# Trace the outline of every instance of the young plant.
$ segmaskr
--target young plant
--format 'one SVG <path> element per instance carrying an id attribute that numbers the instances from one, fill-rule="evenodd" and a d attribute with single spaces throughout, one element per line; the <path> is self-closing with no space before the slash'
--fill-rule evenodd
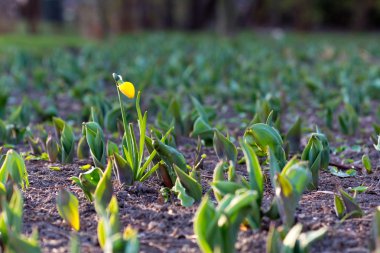
<path id="1" fill-rule="evenodd" d="M 152 151 L 148 157 L 144 157 L 146 137 L 147 111 L 142 116 L 140 105 L 140 92 L 138 92 L 136 103 L 136 109 L 138 118 L 139 134 L 139 140 L 136 139 L 133 124 L 130 123 L 127 127 L 126 117 L 120 94 L 120 92 L 127 96 L 129 98 L 133 98 L 135 93 L 133 84 L 128 82 L 123 82 L 121 77 L 115 74 L 113 75 L 117 88 L 120 106 L 122 115 L 124 130 L 122 145 L 122 156 L 117 153 L 119 152 L 112 152 L 113 160 L 115 166 L 115 170 L 118 171 L 118 175 L 124 175 L 118 178 L 123 180 L 122 183 L 131 184 L 136 181 L 144 181 L 159 168 L 159 164 L 157 164 L 149 170 L 148 167 L 156 155 L 157 151 Z M 172 130 L 171 128 L 162 139 L 165 140 Z"/>
<path id="2" fill-rule="evenodd" d="M 148 149 L 151 154 L 155 153 L 157 155 L 155 158 L 157 162 L 162 161 L 161 164 L 165 166 L 161 166 L 159 171 L 160 175 L 164 180 L 166 187 L 172 187 L 176 180 L 176 175 L 173 167 L 175 163 L 178 167 L 182 170 L 188 174 L 189 170 L 187 166 L 186 161 L 182 153 L 177 150 L 176 148 L 166 144 L 164 142 L 166 138 L 163 137 L 160 141 L 155 135 L 153 138 L 146 137 L 146 141 Z M 166 181 L 170 181 L 167 184 Z"/>
<path id="3" fill-rule="evenodd" d="M 237 150 L 235 146 L 228 137 L 229 136 L 225 137 L 220 131 L 216 129 L 214 133 L 213 144 L 215 152 L 219 159 L 220 160 L 222 160 L 226 162 L 232 161 L 233 165 L 236 166 L 237 158 Z"/>
<path id="4" fill-rule="evenodd" d="M 75 137 L 72 129 L 70 125 L 69 125 L 61 119 L 55 117 L 54 116 L 53 121 L 56 131 L 57 136 L 61 143 L 60 151 L 61 155 L 61 162 L 64 163 L 70 163 L 73 161 L 75 149 Z"/>
<path id="5" fill-rule="evenodd" d="M 310 182 L 311 180 L 311 173 L 307 170 L 305 162 L 297 162 L 294 157 L 285 166 L 280 173 L 275 174 L 274 178 L 275 188 L 275 198 L 277 205 L 278 210 L 282 221 L 285 226 L 289 228 L 294 224 L 294 217 L 295 211 L 302 194 Z M 271 160 L 275 160 L 273 156 L 271 156 Z"/>
<path id="6" fill-rule="evenodd" d="M 129 226 L 125 229 L 123 234 L 120 233 L 120 229 L 119 212 L 117 200 L 115 196 L 113 196 L 110 201 L 108 206 L 105 212 L 98 214 L 100 219 L 99 220 L 97 229 L 98 239 L 100 245 L 104 252 L 121 253 L 127 252 L 130 253 L 135 253 L 139 252 L 139 241 L 137 236 L 137 232 L 130 227 Z"/>
<path id="7" fill-rule="evenodd" d="M 111 179 L 112 175 L 112 160 L 108 160 L 108 163 L 106 168 L 97 186 L 93 195 L 96 213 L 103 214 L 108 206 L 111 200 L 113 192 L 113 187 Z"/>
<path id="8" fill-rule="evenodd" d="M 0 239 L 0 243 L 4 252 L 13 252 L 36 253 L 40 253 L 41 251 L 39 245 L 38 236 L 38 232 L 34 230 L 31 237 L 29 238 L 20 233 L 22 232 L 23 200 L 20 190 L 14 187 L 12 193 L 12 195 L 9 202 L 3 200 L 2 207 L 2 211 L 0 214 L 0 231 L 1 235 Z"/>
<path id="9" fill-rule="evenodd" d="M 93 196 L 100 180 L 103 176 L 103 173 L 101 169 L 93 167 L 93 168 L 85 172 L 80 174 L 79 177 L 71 177 L 70 179 L 74 181 L 76 185 L 77 185 L 81 188 L 85 195 L 87 199 L 91 202 L 93 201 Z"/>
<path id="10" fill-rule="evenodd" d="M 284 167 L 286 163 L 286 157 L 285 152 L 283 148 L 283 141 L 278 131 L 273 127 L 269 125 L 262 123 L 254 124 L 247 129 L 244 135 L 244 141 L 249 145 L 253 147 L 255 152 L 258 156 L 265 156 L 269 157 L 269 152 L 270 150 L 275 157 L 279 164 L 280 168 Z"/>
<path id="11" fill-rule="evenodd" d="M 242 190 L 237 192 L 234 194 L 227 194 L 216 207 L 214 205 L 210 200 L 208 196 L 204 197 L 195 215 L 194 222 L 194 234 L 195 232 L 197 242 L 202 252 L 209 253 L 215 252 L 226 253 L 231 253 L 235 252 L 235 244 L 241 223 L 247 218 L 249 213 L 253 217 L 259 217 L 260 213 L 260 209 L 257 205 L 257 191 Z M 260 223 L 257 220 L 256 223 Z"/>
<path id="12" fill-rule="evenodd" d="M 252 147 L 243 141 L 239 141 L 243 152 L 246 163 L 246 167 L 248 174 L 248 182 L 244 180 L 240 180 L 240 182 L 232 181 L 231 180 L 227 181 L 224 180 L 224 172 L 226 165 L 226 163 L 222 161 L 218 163 L 214 171 L 214 174 L 212 186 L 216 199 L 220 201 L 222 197 L 228 194 L 234 194 L 238 190 L 243 189 L 253 190 L 257 191 L 258 198 L 257 199 L 257 204 L 261 207 L 261 202 L 263 198 L 264 186 L 264 178 L 262 170 L 258 159 Z M 230 163 L 229 170 L 230 175 L 233 167 Z"/>
<path id="13" fill-rule="evenodd" d="M 100 167 L 98 168 L 104 169 L 106 161 L 106 148 L 103 130 L 102 129 L 98 123 L 94 122 L 88 122 L 83 124 L 83 133 L 86 138 L 88 146 L 89 146 L 90 150 L 91 156 L 93 160 L 95 167 Z"/>
<path id="14" fill-rule="evenodd" d="M 373 252 L 380 252 L 380 206 L 378 206 L 375 211 L 375 213 L 372 222 L 372 226 L 370 242 L 369 247 L 372 253 Z"/>
<path id="15" fill-rule="evenodd" d="M 46 151 L 48 155 L 50 163 L 51 162 L 56 162 L 59 157 L 60 152 L 60 147 L 57 141 L 50 135 L 49 135 L 46 141 Z"/>
<path id="16" fill-rule="evenodd" d="M 321 169 L 327 169 L 330 159 L 330 150 L 328 141 L 325 135 L 317 131 L 317 133 L 313 133 L 310 138 L 302 154 L 301 159 L 308 161 L 308 166 L 311 172 L 312 176 L 312 182 L 308 188 L 311 189 L 318 189 L 319 179 L 319 174 Z"/>
<path id="17" fill-rule="evenodd" d="M 298 152 L 299 152 L 300 148 L 301 134 L 301 129 L 302 123 L 301 118 L 298 118 L 289 130 L 286 135 L 285 142 L 285 146 L 289 148 L 289 153 L 293 155 L 294 154 Z"/>
<path id="18" fill-rule="evenodd" d="M 31 153 L 34 155 L 41 155 L 42 153 L 43 152 L 40 138 L 34 138 L 28 135 L 27 140 L 31 150 Z"/>
<path id="19" fill-rule="evenodd" d="M 363 155 L 362 158 L 362 162 L 363 166 L 366 170 L 368 174 L 371 174 L 372 172 L 372 168 L 371 161 L 368 155 Z"/>
<path id="20" fill-rule="evenodd" d="M 194 202 L 199 201 L 201 200 L 202 196 L 202 187 L 200 183 L 190 174 L 190 175 L 185 172 L 181 169 L 175 164 L 173 164 L 173 166 L 175 173 L 177 177 L 175 184 L 172 190 L 178 194 L 178 199 L 180 199 L 182 205 L 186 207 L 191 206 Z"/>
<path id="21" fill-rule="evenodd" d="M 87 143 L 87 140 L 86 136 L 82 136 L 79 140 L 78 142 L 77 149 L 77 158 L 81 160 L 87 158 L 89 156 L 90 152 L 89 147 Z"/>
<path id="22" fill-rule="evenodd" d="M 334 195 L 334 207 L 337 217 L 343 220 L 350 218 L 359 218 L 363 216 L 363 212 L 362 210 L 357 203 L 355 199 L 346 192 L 341 189 L 339 190 L 340 196 L 337 194 Z"/>
<path id="23" fill-rule="evenodd" d="M 0 169 L 0 181 L 4 184 L 6 184 L 9 180 L 17 185 L 23 189 L 29 186 L 28 174 L 26 168 L 23 158 L 15 151 L 11 149 L 6 154 L 5 159 Z"/>
<path id="24" fill-rule="evenodd" d="M 79 205 L 79 201 L 78 200 L 72 193 L 65 189 L 61 189 L 58 194 L 56 199 L 57 209 L 60 215 L 75 231 L 79 231 L 80 227 Z"/>
<path id="25" fill-rule="evenodd" d="M 339 123 L 340 128 L 343 134 L 348 135 L 353 135 L 355 134 L 359 124 L 359 118 L 355 110 L 350 104 L 346 104 L 345 107 L 345 111 L 338 117 Z"/>
<path id="26" fill-rule="evenodd" d="M 327 230 L 326 228 L 321 228 L 317 230 L 304 233 L 302 233 L 302 224 L 298 223 L 289 230 L 285 229 L 281 227 L 277 228 L 272 224 L 269 231 L 266 247 L 266 253 L 276 253 L 280 252 L 293 253 L 309 253 L 309 246 L 314 242 L 322 238 L 326 234 Z"/>

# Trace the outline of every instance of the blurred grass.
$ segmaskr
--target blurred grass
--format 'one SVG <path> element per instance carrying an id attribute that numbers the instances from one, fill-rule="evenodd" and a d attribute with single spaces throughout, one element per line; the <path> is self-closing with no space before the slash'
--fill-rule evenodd
<path id="1" fill-rule="evenodd" d="M 11 34 L 7 35 L 0 35 L 0 52 L 14 48 L 17 49 L 32 51 L 36 51 L 51 50 L 57 48 L 67 47 L 68 48 L 72 47 L 76 48 L 88 44 L 96 44 L 96 41 L 86 39 L 78 36 L 72 35 L 38 35 L 16 34 Z"/>

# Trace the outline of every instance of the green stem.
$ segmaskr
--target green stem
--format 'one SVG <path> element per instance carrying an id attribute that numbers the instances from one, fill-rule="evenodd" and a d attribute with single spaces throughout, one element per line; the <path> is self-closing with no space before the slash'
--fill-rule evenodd
<path id="1" fill-rule="evenodd" d="M 123 122 L 124 134 L 126 133 L 127 129 L 127 123 L 125 114 L 124 109 L 121 98 L 120 93 L 117 82 L 116 83 L 117 90 L 119 102 L 121 110 L 122 118 Z"/>

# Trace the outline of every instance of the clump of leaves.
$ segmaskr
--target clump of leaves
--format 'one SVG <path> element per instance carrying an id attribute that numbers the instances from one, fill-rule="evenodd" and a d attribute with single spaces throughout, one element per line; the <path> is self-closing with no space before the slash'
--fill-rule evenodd
<path id="1" fill-rule="evenodd" d="M 46 141 L 46 151 L 48 155 L 50 163 L 51 162 L 56 162 L 59 157 L 60 152 L 60 147 L 58 143 L 54 137 L 51 136 L 53 135 L 49 135 Z"/>
<path id="2" fill-rule="evenodd" d="M 27 139 L 29 146 L 31 150 L 31 153 L 35 155 L 41 155 L 43 151 L 40 138 L 39 137 L 35 138 L 29 136 L 25 139 Z"/>
<path id="3" fill-rule="evenodd" d="M 61 119 L 56 117 L 53 117 L 53 124 L 54 124 L 57 136 L 60 141 L 61 146 L 59 150 L 60 150 L 61 156 L 61 162 L 64 163 L 70 163 L 73 161 L 75 150 L 75 137 L 71 126 Z"/>
<path id="4" fill-rule="evenodd" d="M 234 166 L 236 166 L 237 158 L 237 150 L 235 146 L 231 141 L 228 136 L 226 138 L 219 130 L 215 130 L 214 134 L 213 143 L 214 148 L 215 152 L 219 159 L 224 161 L 227 162 L 231 161 L 232 162 Z"/>
<path id="5" fill-rule="evenodd" d="M 198 245 L 202 251 L 210 253 L 214 252 L 229 253 L 235 252 L 235 243 L 237 239 L 239 229 L 241 224 L 246 218 L 248 214 L 252 214 L 256 218 L 260 211 L 257 205 L 257 192 L 248 190 L 242 190 L 232 194 L 227 194 L 216 207 L 214 205 L 210 200 L 208 196 L 204 197 L 198 209 L 194 219 L 194 231 Z"/>
<path id="6" fill-rule="evenodd" d="M 137 236 L 137 232 L 130 227 L 129 226 L 125 229 L 123 235 L 120 231 L 119 210 L 117 200 L 114 195 L 111 199 L 107 208 L 104 212 L 98 213 L 99 219 L 97 230 L 98 238 L 99 243 L 104 252 L 121 253 L 126 252 L 131 253 L 135 253 L 139 252 L 139 241 Z"/>
<path id="7" fill-rule="evenodd" d="M 104 169 L 106 161 L 106 148 L 103 130 L 97 122 L 88 122 L 83 124 L 83 133 L 86 138 L 87 142 L 88 145 L 90 149 L 90 153 L 93 160 L 95 166 Z"/>
<path id="8" fill-rule="evenodd" d="M 231 176 L 234 165 L 230 163 L 229 170 L 229 181 L 224 181 L 224 171 L 227 164 L 222 160 L 218 163 L 214 171 L 214 174 L 212 186 L 215 196 L 218 201 L 222 199 L 226 194 L 234 194 L 238 190 L 243 188 L 257 191 L 258 199 L 257 205 L 261 206 L 261 201 L 263 197 L 264 179 L 263 173 L 258 159 L 252 147 L 243 141 L 240 141 L 240 144 L 243 151 L 246 163 L 246 167 L 248 174 L 248 183 L 244 180 L 239 179 L 235 176 Z"/>
<path id="9" fill-rule="evenodd" d="M 11 149 L 9 150 L 8 150 L 6 154 L 5 159 L 0 169 L 0 181 L 4 184 L 6 184 L 8 180 L 10 180 L 14 183 L 19 186 L 23 189 L 29 186 L 28 174 L 26 168 L 25 163 L 22 157 L 15 151 Z"/>
<path id="10" fill-rule="evenodd" d="M 372 173 L 372 166 L 371 161 L 368 155 L 363 155 L 362 158 L 362 162 L 363 166 L 369 175 L 370 174 Z"/>
<path id="11" fill-rule="evenodd" d="M 312 243 L 322 238 L 326 234 L 327 230 L 326 228 L 321 228 L 317 230 L 304 233 L 302 233 L 302 224 L 298 223 L 289 230 L 285 229 L 282 227 L 277 228 L 272 224 L 269 231 L 266 248 L 266 252 L 269 253 L 287 252 L 288 253 L 305 253 L 309 252 L 309 248 Z"/>
<path id="12" fill-rule="evenodd" d="M 317 133 L 313 133 L 310 138 L 302 154 L 301 159 L 308 161 L 308 166 L 311 172 L 312 176 L 312 181 L 308 188 L 311 189 L 317 189 L 319 182 L 319 174 L 321 169 L 327 169 L 330 161 L 330 150 L 328 141 L 325 135 L 317 131 Z"/>
<path id="13" fill-rule="evenodd" d="M 380 206 L 378 206 L 375 211 L 375 213 L 372 222 L 372 226 L 370 244 L 370 248 L 371 252 L 379 252 L 380 250 Z"/>
<path id="14" fill-rule="evenodd" d="M 280 173 L 276 173 L 274 177 L 275 187 L 275 198 L 277 205 L 278 210 L 282 221 L 285 226 L 289 228 L 294 224 L 294 216 L 297 206 L 302 194 L 309 184 L 312 177 L 304 162 L 297 162 L 295 158 L 289 161 Z M 271 156 L 271 161 L 275 158 Z"/>
<path id="15" fill-rule="evenodd" d="M 79 202 L 78 200 L 72 193 L 65 189 L 61 189 L 58 194 L 56 199 L 57 209 L 60 215 L 75 231 L 79 231 L 80 227 L 80 220 L 79 211 L 78 206 L 79 208 Z"/>
<path id="16" fill-rule="evenodd" d="M 148 168 L 158 152 L 155 150 L 148 150 L 151 154 L 147 157 L 144 157 L 145 147 L 146 144 L 147 112 L 142 115 L 140 107 L 140 92 L 138 92 L 136 103 L 136 109 L 138 117 L 139 134 L 139 138 L 137 141 L 134 131 L 133 124 L 126 125 L 124 112 L 122 111 L 124 126 L 125 130 L 122 143 L 122 155 L 119 154 L 117 146 L 113 145 L 112 149 L 108 149 L 108 153 L 112 158 L 116 174 L 121 183 L 129 185 L 133 184 L 136 181 L 143 181 L 150 177 L 159 167 L 158 162 L 155 166 Z M 172 130 L 172 128 L 163 136 L 162 141 L 165 140 Z"/>
<path id="17" fill-rule="evenodd" d="M 339 124 L 340 128 L 343 134 L 347 135 L 351 135 L 355 134 L 359 124 L 359 118 L 355 110 L 350 104 L 345 104 L 345 109 L 339 117 L 338 116 Z"/>
<path id="18" fill-rule="evenodd" d="M 77 149 L 77 158 L 81 160 L 82 159 L 84 159 L 88 157 L 90 153 L 89 147 L 86 140 L 87 139 L 86 136 L 82 136 L 79 140 L 78 142 Z"/>
<path id="19" fill-rule="evenodd" d="M 212 145 L 214 130 L 210 123 L 210 115 L 202 105 L 195 97 L 191 97 L 192 102 L 194 106 L 198 116 L 194 122 L 193 129 L 191 133 L 192 138 L 193 137 L 200 137 L 203 141 L 204 139 L 206 146 Z"/>
<path id="20" fill-rule="evenodd" d="M 363 216 L 363 212 L 357 203 L 354 197 L 351 196 L 346 192 L 341 189 L 339 190 L 340 196 L 337 194 L 334 195 L 334 206 L 335 212 L 338 218 L 344 220 L 348 218 L 359 218 Z"/>
<path id="21" fill-rule="evenodd" d="M 254 124 L 247 129 L 244 135 L 244 141 L 248 144 L 254 148 L 255 153 L 259 156 L 265 156 L 269 157 L 269 152 L 271 149 L 271 152 L 278 162 L 280 167 L 281 168 L 285 166 L 286 162 L 286 157 L 285 152 L 283 146 L 283 141 L 278 131 L 273 127 L 267 124 L 262 123 Z"/>
<path id="22" fill-rule="evenodd" d="M 108 160 L 107 166 L 97 186 L 93 195 L 94 200 L 97 213 L 104 213 L 111 200 L 113 192 L 113 187 L 111 179 L 112 175 L 112 160 Z"/>
<path id="23" fill-rule="evenodd" d="M 93 195 L 99 182 L 103 175 L 102 169 L 94 167 L 93 168 L 83 173 L 80 173 L 79 177 L 71 177 L 70 179 L 74 181 L 76 185 L 77 185 L 81 188 L 85 195 L 87 199 L 91 202 L 93 201 Z"/>
<path id="24" fill-rule="evenodd" d="M 290 154 L 294 154 L 298 152 L 300 149 L 301 133 L 301 129 L 302 123 L 301 118 L 297 118 L 297 119 L 293 125 L 290 128 L 286 134 L 284 143 L 285 147 L 288 147 L 289 151 Z"/>
<path id="25" fill-rule="evenodd" d="M 23 200 L 20 190 L 19 191 L 16 186 L 12 191 L 12 195 L 9 202 L 2 199 L 2 211 L 0 214 L 0 231 L 1 235 L 0 242 L 3 248 L 4 252 L 14 252 L 37 253 L 41 252 L 39 245 L 38 234 L 37 230 L 33 230 L 31 237 L 27 237 L 20 232 L 22 232 Z"/>
<path id="26" fill-rule="evenodd" d="M 185 172 L 181 169 L 175 164 L 173 166 L 175 173 L 177 177 L 175 184 L 172 190 L 177 193 L 182 205 L 186 207 L 190 206 L 196 201 L 200 201 L 202 197 L 202 187 L 201 185 L 194 176 L 190 174 L 190 175 Z"/>

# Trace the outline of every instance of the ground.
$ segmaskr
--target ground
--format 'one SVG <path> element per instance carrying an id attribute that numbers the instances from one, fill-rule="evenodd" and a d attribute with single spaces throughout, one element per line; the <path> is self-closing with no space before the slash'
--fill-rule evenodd
<path id="1" fill-rule="evenodd" d="M 243 35 L 235 41 L 219 38 L 217 43 L 204 35 L 192 36 L 156 34 L 152 36 L 140 35 L 122 40 L 114 50 L 111 43 L 105 49 L 94 42 L 86 48 L 81 49 L 82 40 L 72 41 L 60 51 L 46 52 L 40 50 L 36 59 L 23 51 L 8 51 L 0 60 L 6 74 L 13 78 L 0 80 L 0 86 L 10 90 L 10 107 L 21 104 L 23 94 L 31 100 L 37 100 L 45 108 L 51 103 L 56 107 L 58 116 L 74 124 L 76 136 L 80 136 L 80 122 L 89 118 L 83 112 L 93 100 L 86 100 L 88 95 L 95 97 L 101 93 L 107 98 L 101 101 L 114 103 L 117 98 L 110 76 L 113 71 L 125 71 L 132 80 L 139 80 L 143 94 L 143 108 L 149 108 L 149 124 L 157 125 L 156 117 L 160 113 L 168 111 L 165 102 L 173 97 L 184 97 L 191 93 L 202 99 L 204 104 L 215 109 L 214 124 L 232 135 L 235 145 L 257 109 L 257 101 L 265 100 L 270 93 L 281 102 L 282 134 L 298 116 L 303 120 L 301 145 L 298 156 L 306 145 L 310 133 L 318 126 L 327 136 L 331 149 L 331 165 L 343 170 L 354 167 L 358 173 L 354 176 L 342 178 L 333 175 L 327 170 L 321 172 L 319 190 L 305 192 L 297 208 L 296 220 L 302 224 L 304 232 L 327 226 L 329 232 L 311 247 L 311 252 L 367 252 L 374 209 L 380 204 L 380 156 L 374 148 L 370 136 L 375 134 L 371 126 L 378 121 L 376 92 L 368 92 L 366 88 L 376 81 L 380 72 L 378 65 L 380 57 L 377 48 L 378 37 L 371 35 L 295 35 L 285 42 L 278 42 L 273 39 Z M 68 252 L 71 229 L 59 216 L 56 206 L 56 195 L 60 188 L 67 188 L 78 197 L 80 205 L 81 229 L 79 233 L 82 252 L 102 252 L 97 239 L 97 217 L 93 204 L 86 199 L 81 189 L 71 182 L 70 177 L 77 176 L 82 172 L 80 166 L 93 163 L 90 159 L 76 160 L 72 163 L 65 165 L 38 160 L 26 161 L 30 185 L 24 192 L 24 233 L 29 234 L 37 227 L 43 252 Z M 176 197 L 166 203 L 159 191 L 162 186 L 156 175 L 144 182 L 125 187 L 113 179 L 114 193 L 118 199 L 121 221 L 124 228 L 129 225 L 137 230 L 142 252 L 200 252 L 193 231 L 193 218 L 199 203 L 188 208 L 182 207 Z M 358 194 L 357 200 L 364 213 L 364 217 L 339 221 L 334 210 L 334 194 L 340 189 L 346 190 L 361 185 L 368 186 L 367 192 Z M 238 252 L 265 252 L 266 240 L 271 221 L 264 219 L 261 228 L 255 232 L 242 226 L 236 246 Z M 354 106 L 361 105 L 359 125 L 355 134 L 345 135 L 341 133 L 336 115 L 344 110 L 344 104 L 348 101 Z M 201 173 L 203 192 L 214 199 L 210 186 L 214 169 L 218 159 L 213 148 L 204 146 L 201 151 L 207 155 Z M 177 139 L 177 147 L 184 155 L 188 164 L 193 164 L 196 153 L 196 139 L 186 135 Z M 335 120 L 331 129 L 326 126 L 324 113 L 327 106 L 334 107 Z M 362 167 L 361 156 L 368 153 L 373 167 L 373 174 L 368 174 Z M 268 204 L 274 195 L 270 183 L 266 180 L 264 206 Z M 42 120 L 40 115 L 32 119 L 31 126 L 41 123 L 47 125 L 48 132 L 52 133 L 52 126 Z M 0 45 L 17 44 L 18 39 L 11 38 L 0 40 Z M 27 143 L 19 143 L 15 149 L 21 153 L 29 150 Z M 246 176 L 245 165 L 239 165 L 238 173 Z M 42 39 L 43 43 L 36 42 L 42 48 L 53 43 Z M 51 171 L 50 166 L 60 166 L 60 171 Z M 182 108 L 185 112 L 189 104 L 184 102 Z M 28 47 L 23 39 L 20 48 Z M 338 98 L 337 106 L 330 105 Z M 107 137 L 115 136 L 108 132 Z M 18 89 L 11 88 L 17 84 Z M 303 83 L 311 83 L 310 87 Z"/>

